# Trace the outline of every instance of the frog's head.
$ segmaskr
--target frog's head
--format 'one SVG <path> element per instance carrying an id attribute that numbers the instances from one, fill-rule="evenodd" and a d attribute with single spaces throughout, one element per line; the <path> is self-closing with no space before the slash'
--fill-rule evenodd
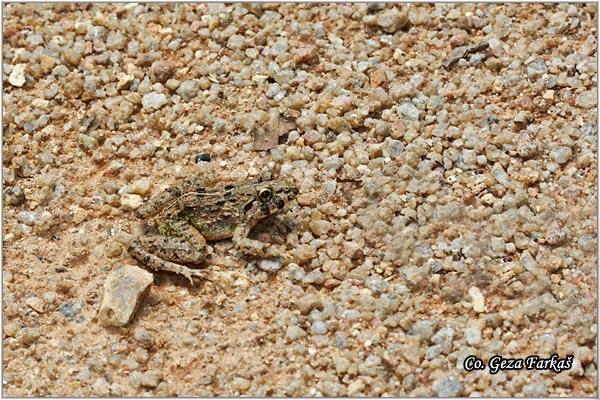
<path id="1" fill-rule="evenodd" d="M 246 219 L 256 222 L 268 216 L 280 212 L 285 206 L 285 205 L 296 197 L 298 193 L 298 189 L 293 185 L 282 181 L 273 180 L 269 181 L 252 184 L 252 199 L 245 206 Z"/>
<path id="2" fill-rule="evenodd" d="M 276 213 L 283 209 L 287 203 L 296 198 L 298 194 L 298 187 L 286 182 L 273 180 L 257 184 L 255 195 L 257 202 L 260 206 L 261 211 L 267 215 L 271 215 Z"/>

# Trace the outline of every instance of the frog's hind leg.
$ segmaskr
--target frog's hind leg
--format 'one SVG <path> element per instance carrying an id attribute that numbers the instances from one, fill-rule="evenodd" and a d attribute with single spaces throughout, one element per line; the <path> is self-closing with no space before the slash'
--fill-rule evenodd
<path id="1" fill-rule="evenodd" d="M 210 280 L 207 273 L 204 271 L 196 269 L 192 269 L 187 267 L 161 258 L 143 249 L 141 249 L 132 244 L 130 251 L 131 255 L 146 266 L 156 271 L 173 272 L 182 275 L 189 280 L 192 286 L 194 285 L 193 278 L 197 278 L 205 280 Z"/>
<path id="2" fill-rule="evenodd" d="M 198 264 L 203 261 L 205 255 L 204 248 L 205 242 L 203 237 L 199 235 L 202 239 L 199 245 L 194 245 L 189 241 L 181 237 L 167 237 L 155 235 L 156 236 L 142 236 L 133 241 L 129 249 L 130 255 L 148 267 L 157 271 L 164 271 L 177 273 L 185 276 L 193 284 L 192 277 L 207 279 L 207 274 L 203 271 L 189 268 L 178 263 L 185 263 Z"/>
<path id="3" fill-rule="evenodd" d="M 159 258 L 177 263 L 190 264 L 199 264 L 205 259 L 204 242 L 199 246 L 192 245 L 190 242 L 180 237 L 167 237 L 157 235 L 153 236 L 143 236 L 136 239 L 134 246 L 159 257 Z"/>

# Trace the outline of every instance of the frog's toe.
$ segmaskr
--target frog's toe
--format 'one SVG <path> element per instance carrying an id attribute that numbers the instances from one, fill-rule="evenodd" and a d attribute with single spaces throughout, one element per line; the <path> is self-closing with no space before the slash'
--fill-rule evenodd
<path id="1" fill-rule="evenodd" d="M 181 272 L 188 280 L 189 280 L 191 285 L 194 286 L 194 282 L 193 278 L 197 278 L 203 280 L 208 280 L 208 274 L 207 274 L 203 271 L 202 271 L 186 268 L 187 269 Z"/>

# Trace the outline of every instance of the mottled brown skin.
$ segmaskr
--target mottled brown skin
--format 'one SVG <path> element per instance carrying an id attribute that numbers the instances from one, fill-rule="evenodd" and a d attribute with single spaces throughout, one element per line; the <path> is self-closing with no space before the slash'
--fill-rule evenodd
<path id="1" fill-rule="evenodd" d="M 136 213 L 140 218 L 150 219 L 153 226 L 158 233 L 140 236 L 131 244 L 130 253 L 135 259 L 155 270 L 174 272 L 184 275 L 193 284 L 193 277 L 206 279 L 206 273 L 181 264 L 200 264 L 206 256 L 205 249 L 207 241 L 215 241 L 232 238 L 236 246 L 245 253 L 261 257 L 280 257 L 279 252 L 273 247 L 259 241 L 249 239 L 248 236 L 253 227 L 261 220 L 282 210 L 287 202 L 295 198 L 298 193 L 298 188 L 283 182 L 274 180 L 227 186 L 222 190 L 207 191 L 205 183 L 202 179 L 193 179 L 169 188 L 150 199 L 148 203 L 138 209 Z"/>

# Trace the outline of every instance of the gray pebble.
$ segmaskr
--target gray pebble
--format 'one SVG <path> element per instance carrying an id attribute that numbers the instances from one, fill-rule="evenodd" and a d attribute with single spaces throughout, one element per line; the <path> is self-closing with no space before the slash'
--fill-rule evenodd
<path id="1" fill-rule="evenodd" d="M 440 354 L 442 350 L 442 346 L 437 344 L 432 346 L 431 346 L 425 351 L 425 355 L 426 359 L 431 360 L 435 358 Z"/>
<path id="2" fill-rule="evenodd" d="M 315 270 L 310 271 L 302 280 L 303 283 L 308 284 L 321 284 L 325 281 L 325 276 L 319 269 L 315 269 Z"/>
<path id="3" fill-rule="evenodd" d="M 389 286 L 388 282 L 387 282 L 381 278 L 376 276 L 374 276 L 367 278 L 365 282 L 365 286 L 375 294 L 380 295 L 386 291 L 388 291 L 387 290 Z"/>
<path id="4" fill-rule="evenodd" d="M 334 338 L 334 344 L 337 348 L 342 349 L 348 347 L 349 341 L 348 342 L 348 337 L 342 332 L 336 332 Z"/>
<path id="5" fill-rule="evenodd" d="M 246 42 L 244 36 L 235 34 L 237 35 L 234 35 L 230 36 L 227 42 L 227 47 L 233 50 L 242 50 L 245 46 Z"/>
<path id="6" fill-rule="evenodd" d="M 142 104 L 144 109 L 150 111 L 154 111 L 159 109 L 168 102 L 167 96 L 165 94 L 153 92 L 151 92 L 144 95 L 142 99 Z"/>
<path id="7" fill-rule="evenodd" d="M 591 109 L 597 107 L 597 91 L 594 87 L 594 89 L 582 92 L 576 98 L 576 104 L 580 107 L 587 109 Z"/>
<path id="8" fill-rule="evenodd" d="M 332 170 L 336 170 L 342 166 L 343 164 L 344 166 L 344 160 L 339 158 L 336 154 L 332 156 L 328 157 L 323 161 L 323 167 L 326 169 Z"/>
<path id="9" fill-rule="evenodd" d="M 461 396 L 464 389 L 463 385 L 456 376 L 452 375 L 448 375 L 439 379 L 434 382 L 433 387 L 434 392 L 436 393 L 438 397 L 454 397 Z"/>
<path id="10" fill-rule="evenodd" d="M 534 382 L 528 384 L 523 387 L 523 395 L 527 397 L 545 397 L 547 394 L 547 389 L 546 385 L 542 382 Z"/>
<path id="11" fill-rule="evenodd" d="M 436 333 L 431 339 L 432 342 L 441 346 L 444 353 L 449 353 L 452 349 L 452 340 L 454 337 L 454 329 L 448 327 L 439 329 Z"/>
<path id="12" fill-rule="evenodd" d="M 286 337 L 291 340 L 293 341 L 306 336 L 307 335 L 305 331 L 301 328 L 295 325 L 289 325 L 286 331 Z"/>
<path id="13" fill-rule="evenodd" d="M 407 102 L 405 102 L 398 106 L 397 109 L 398 115 L 408 119 L 411 120 L 418 120 L 419 116 L 420 113 L 418 109 L 414 104 Z"/>
<path id="14" fill-rule="evenodd" d="M 192 80 L 186 80 L 181 83 L 176 92 L 183 100 L 188 101 L 194 98 L 197 94 L 200 88 L 200 84 L 198 80 L 194 79 Z"/>
<path id="15" fill-rule="evenodd" d="M 527 74 L 530 79 L 536 79 L 547 72 L 547 68 L 546 63 L 543 59 L 537 59 L 527 65 Z"/>
<path id="16" fill-rule="evenodd" d="M 384 156 L 394 159 L 398 158 L 402 153 L 404 149 L 403 143 L 399 140 L 393 139 L 389 137 L 385 139 L 383 146 L 383 152 Z"/>
<path id="17" fill-rule="evenodd" d="M 596 136 L 597 134 L 597 124 L 593 123 L 586 123 L 581 127 L 581 131 L 582 135 L 587 136 Z"/>
<path id="18" fill-rule="evenodd" d="M 315 320 L 311 326 L 311 333 L 314 335 L 323 335 L 327 333 L 328 331 L 327 325 L 322 321 L 317 320 L 316 322 Z"/>
<path id="19" fill-rule="evenodd" d="M 553 160 L 559 164 L 563 164 L 567 162 L 571 158 L 572 154 L 572 151 L 570 147 L 562 146 L 558 147 L 556 147 L 551 150 L 550 155 Z"/>
<path id="20" fill-rule="evenodd" d="M 386 32 L 393 33 L 403 28 L 408 24 L 409 20 L 407 14 L 404 12 L 400 12 L 396 7 L 392 7 L 381 13 L 377 16 L 377 25 L 383 28 Z"/>
<path id="21" fill-rule="evenodd" d="M 69 301 L 62 304 L 57 309 L 59 313 L 63 315 L 66 319 L 79 322 L 83 321 L 83 317 L 79 315 L 82 310 L 82 306 L 79 302 L 75 301 Z"/>
<path id="22" fill-rule="evenodd" d="M 155 341 L 151 333 L 146 329 L 139 326 L 134 329 L 133 336 L 137 343 L 144 348 L 148 349 L 154 346 Z"/>
<path id="23" fill-rule="evenodd" d="M 274 272 L 279 270 L 283 266 L 283 262 L 281 260 L 275 259 L 264 259 L 259 262 L 259 268 L 264 271 L 270 272 Z"/>
<path id="24" fill-rule="evenodd" d="M 410 330 L 410 334 L 417 336 L 422 339 L 427 341 L 433 336 L 434 332 L 435 323 L 430 320 L 422 320 L 417 322 L 412 326 Z"/>
<path id="25" fill-rule="evenodd" d="M 481 330 L 477 327 L 468 327 L 465 331 L 465 337 L 468 344 L 472 346 L 475 346 L 481 343 L 482 338 L 481 335 Z"/>
<path id="26" fill-rule="evenodd" d="M 26 211 L 22 211 L 17 214 L 17 220 L 22 223 L 29 226 L 33 226 L 40 218 L 40 216 L 38 213 Z"/>

